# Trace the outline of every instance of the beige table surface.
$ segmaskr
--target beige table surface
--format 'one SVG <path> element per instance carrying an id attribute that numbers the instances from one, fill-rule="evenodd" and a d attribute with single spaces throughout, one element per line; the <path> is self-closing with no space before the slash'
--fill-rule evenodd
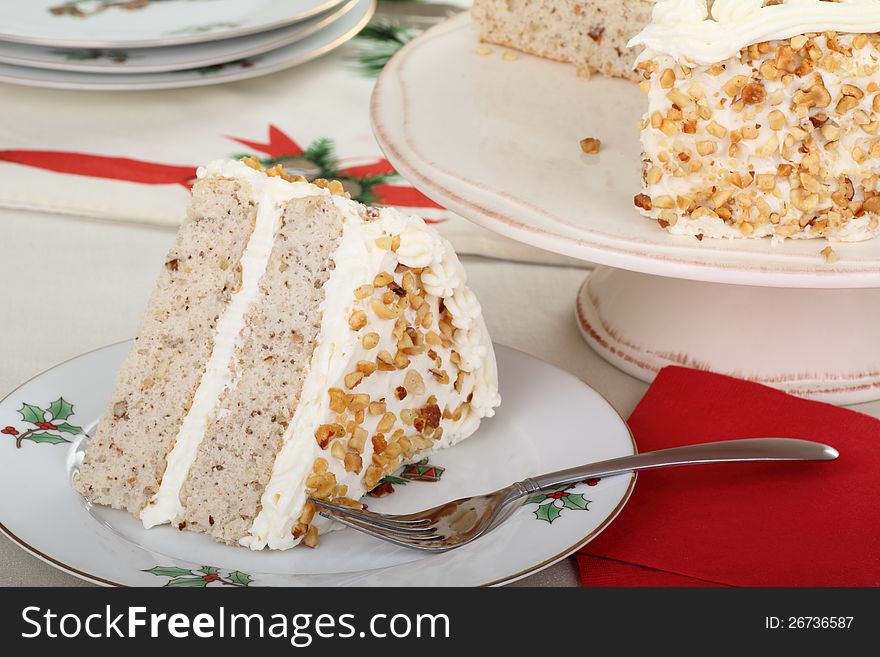
<path id="1" fill-rule="evenodd" d="M 0 210 L 0 394 L 1 398 L 34 375 L 80 353 L 133 337 L 159 266 L 174 237 L 173 231 L 13 210 Z M 626 417 L 647 389 L 646 385 L 616 370 L 593 353 L 580 338 L 573 316 L 573 302 L 586 270 L 571 267 L 547 266 L 463 257 L 471 285 L 481 300 L 494 341 L 523 350 L 573 373 L 602 393 Z M 88 584 L 58 571 L 25 553 L 6 538 L 0 538 L 0 586 L 55 586 Z M 573 558 L 518 583 L 523 586 L 574 586 L 578 582 Z M 880 418 L 880 402 L 858 407 Z"/>

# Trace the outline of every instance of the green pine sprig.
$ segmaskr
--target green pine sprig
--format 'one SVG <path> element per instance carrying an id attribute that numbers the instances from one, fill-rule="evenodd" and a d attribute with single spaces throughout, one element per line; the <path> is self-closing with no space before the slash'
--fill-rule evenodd
<path id="1" fill-rule="evenodd" d="M 358 34 L 357 39 L 358 45 L 356 54 L 353 60 L 356 68 L 365 77 L 376 78 L 388 62 L 399 50 L 416 36 L 417 31 L 408 27 L 394 25 L 377 21 L 369 24 Z"/>

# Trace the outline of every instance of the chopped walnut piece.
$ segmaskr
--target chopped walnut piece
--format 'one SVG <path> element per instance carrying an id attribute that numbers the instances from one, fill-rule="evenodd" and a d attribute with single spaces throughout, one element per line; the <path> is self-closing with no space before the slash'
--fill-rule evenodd
<path id="1" fill-rule="evenodd" d="M 601 146 L 601 141 L 596 138 L 589 137 L 581 140 L 580 145 L 582 152 L 586 154 L 596 154 L 600 152 Z"/>
<path id="2" fill-rule="evenodd" d="M 399 308 L 395 306 L 387 305 L 377 298 L 374 298 L 371 303 L 371 308 L 375 315 L 381 319 L 387 320 L 396 319 L 400 314 Z"/>
<path id="3" fill-rule="evenodd" d="M 272 177 L 279 177 L 288 182 L 293 182 L 293 177 L 288 174 L 284 169 L 282 164 L 279 163 L 266 170 L 267 176 Z"/>
<path id="4" fill-rule="evenodd" d="M 374 489 L 379 482 L 382 476 L 382 468 L 376 464 L 372 464 L 367 467 L 364 477 L 364 484 L 367 489 Z"/>
<path id="5" fill-rule="evenodd" d="M 373 446 L 374 453 L 381 454 L 385 450 L 387 446 L 387 442 L 383 433 L 378 433 L 371 438 Z"/>
<path id="6" fill-rule="evenodd" d="M 634 197 L 634 204 L 638 207 L 646 211 L 652 211 L 652 202 L 650 197 L 644 194 L 639 194 Z"/>
<path id="7" fill-rule="evenodd" d="M 316 548 L 319 542 L 318 529 L 314 526 L 310 526 L 307 531 L 302 543 L 308 547 L 312 548 Z"/>
<path id="8" fill-rule="evenodd" d="M 826 246 L 821 252 L 825 259 L 828 264 L 833 264 L 840 260 L 838 256 L 831 246 Z"/>
<path id="9" fill-rule="evenodd" d="M 315 438 L 321 448 L 324 449 L 330 441 L 336 438 L 343 437 L 345 434 L 345 428 L 338 424 L 322 424 L 315 430 Z"/>
<path id="10" fill-rule="evenodd" d="M 766 91 L 763 85 L 759 83 L 749 83 L 744 86 L 742 90 L 742 98 L 746 104 L 761 104 L 766 98 Z"/>
<path id="11" fill-rule="evenodd" d="M 365 350 L 370 350 L 376 347 L 379 343 L 380 337 L 377 332 L 369 332 L 363 336 L 362 341 L 362 345 Z"/>
<path id="12" fill-rule="evenodd" d="M 386 412 L 380 420 L 376 427 L 376 431 L 379 433 L 387 433 L 392 429 L 397 418 L 393 412 Z"/>
<path id="13" fill-rule="evenodd" d="M 345 375 L 344 379 L 344 383 L 347 389 L 351 389 L 355 388 L 362 381 L 364 377 L 364 373 L 359 371 L 355 371 Z"/>
<path id="14" fill-rule="evenodd" d="M 367 322 L 367 317 L 365 312 L 361 310 L 357 310 L 350 316 L 349 321 L 349 325 L 351 329 L 357 331 L 366 326 Z"/>
<path id="15" fill-rule="evenodd" d="M 364 361 L 362 360 L 357 363 L 356 367 L 357 371 L 362 372 L 366 378 L 367 377 L 374 373 L 377 369 L 376 363 L 369 361 Z"/>
<path id="16" fill-rule="evenodd" d="M 263 167 L 258 159 L 251 156 L 247 156 L 242 158 L 241 157 L 241 162 L 247 166 L 258 171 L 263 171 Z"/>
<path id="17" fill-rule="evenodd" d="M 394 363 L 394 358 L 388 351 L 384 350 L 377 355 L 377 366 L 380 371 L 392 371 L 397 369 Z"/>
<path id="18" fill-rule="evenodd" d="M 409 370 L 406 375 L 404 381 L 404 385 L 409 392 L 418 395 L 424 394 L 425 390 L 425 385 L 422 376 L 415 370 Z"/>
<path id="19" fill-rule="evenodd" d="M 347 472 L 357 473 L 359 474 L 363 467 L 362 457 L 358 453 L 352 452 L 347 452 L 344 457 L 344 467 Z"/>

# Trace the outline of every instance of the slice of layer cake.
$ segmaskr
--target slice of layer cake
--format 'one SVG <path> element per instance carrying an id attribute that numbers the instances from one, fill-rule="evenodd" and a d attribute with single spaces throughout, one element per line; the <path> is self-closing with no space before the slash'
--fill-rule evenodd
<path id="1" fill-rule="evenodd" d="M 880 205 L 880 41 L 880 0 L 827 1 L 823 0 L 715 0 L 710 11 L 705 0 L 659 0 L 651 24 L 631 42 L 646 49 L 637 64 L 650 105 L 642 127 L 644 189 L 634 200 L 641 211 L 674 234 L 726 238 L 828 238 L 845 241 L 865 240 L 877 234 Z"/>
<path id="2" fill-rule="evenodd" d="M 96 434 L 89 442 L 75 487 L 91 502 L 126 510 L 140 517 L 146 527 L 169 523 L 181 529 L 207 533 L 215 540 L 254 548 L 288 549 L 301 541 L 312 547 L 331 524 L 316 515 L 308 496 L 359 507 L 358 499 L 399 467 L 470 436 L 499 403 L 494 353 L 477 299 L 467 287 L 465 273 L 450 244 L 422 221 L 390 209 L 369 208 L 347 199 L 338 183 L 290 178 L 279 166 L 264 172 L 253 159 L 240 162 L 217 162 L 200 171 L 188 216 L 167 259 L 138 334 Z"/>
<path id="3" fill-rule="evenodd" d="M 638 53 L 627 48 L 627 42 L 649 22 L 653 0 L 474 0 L 472 14 L 483 41 L 508 47 L 532 54 L 577 65 L 579 74 L 587 76 L 594 73 L 636 80 L 642 79 L 632 68 Z"/>

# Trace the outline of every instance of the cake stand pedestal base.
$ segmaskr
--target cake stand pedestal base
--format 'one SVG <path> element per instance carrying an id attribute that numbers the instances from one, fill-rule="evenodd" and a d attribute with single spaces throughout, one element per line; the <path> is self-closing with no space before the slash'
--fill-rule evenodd
<path id="1" fill-rule="evenodd" d="M 880 289 L 832 290 L 751 287 L 708 283 L 660 277 L 598 266 L 582 285 L 577 298 L 577 319 L 580 330 L 591 347 L 613 366 L 649 383 L 663 366 L 676 365 L 704 369 L 759 382 L 805 398 L 845 405 L 880 399 Z"/>

